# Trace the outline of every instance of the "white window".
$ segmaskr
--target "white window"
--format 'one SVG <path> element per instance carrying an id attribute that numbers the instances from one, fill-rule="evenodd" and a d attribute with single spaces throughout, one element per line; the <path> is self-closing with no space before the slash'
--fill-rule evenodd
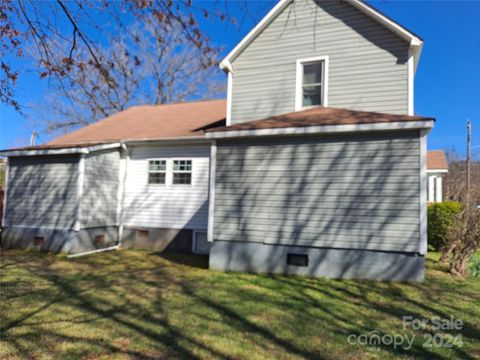
<path id="1" fill-rule="evenodd" d="M 165 184 L 166 182 L 166 160 L 160 159 L 156 159 L 152 160 L 148 160 L 148 184 Z"/>
<path id="2" fill-rule="evenodd" d="M 192 182 L 192 160 L 173 160 L 173 177 L 172 184 L 177 185 L 190 185 Z"/>
<path id="3" fill-rule="evenodd" d="M 295 107 L 297 111 L 307 108 L 317 106 L 327 106 L 328 102 L 327 100 L 328 70 L 328 57 L 321 57 L 317 58 L 297 60 L 297 76 L 296 102 Z"/>

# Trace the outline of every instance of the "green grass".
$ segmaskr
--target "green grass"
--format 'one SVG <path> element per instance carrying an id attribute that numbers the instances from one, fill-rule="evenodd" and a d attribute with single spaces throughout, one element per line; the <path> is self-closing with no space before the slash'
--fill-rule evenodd
<path id="1" fill-rule="evenodd" d="M 460 358 L 464 359 L 480 357 L 480 279 L 460 279 L 447 274 L 437 262 L 437 254 L 429 255 L 427 276 L 424 283 L 405 283 L 362 281 L 345 281 L 287 276 L 278 276 L 214 272 L 206 269 L 206 259 L 192 256 L 121 250 L 68 260 L 65 256 L 14 250 L 4 252 L 1 258 L 0 293 L 0 357 L 6 359 L 24 358 L 33 359 L 134 359 L 189 358 L 263 359 L 312 358 L 319 359 Z M 452 334 L 462 334 L 463 345 L 450 348 L 423 348 L 424 333 L 434 333 L 430 327 L 420 331 L 402 328 L 403 315 L 429 319 L 435 316 L 460 318 L 464 323 L 463 329 Z M 412 347 L 409 351 L 384 344 L 378 349 L 363 345 L 350 345 L 346 338 L 351 334 L 368 333 L 376 329 L 382 334 L 405 334 L 416 337 Z"/>

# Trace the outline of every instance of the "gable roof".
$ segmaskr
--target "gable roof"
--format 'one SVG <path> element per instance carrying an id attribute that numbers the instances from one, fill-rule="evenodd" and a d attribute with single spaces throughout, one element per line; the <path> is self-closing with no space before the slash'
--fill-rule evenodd
<path id="1" fill-rule="evenodd" d="M 392 123 L 426 121 L 433 121 L 435 118 L 429 117 L 401 115 L 351 110 L 329 107 L 316 107 L 310 109 L 273 116 L 263 119 L 227 126 L 219 127 L 207 130 L 207 133 L 216 132 L 221 132 L 251 130 L 291 128 L 318 126 L 358 125 L 365 124 Z"/>
<path id="2" fill-rule="evenodd" d="M 427 170 L 448 170 L 448 164 L 446 156 L 444 151 L 442 150 L 433 150 L 427 152 Z"/>
<path id="3" fill-rule="evenodd" d="M 55 148 L 100 143 L 110 143 L 119 141 L 172 139 L 198 137 L 202 137 L 208 127 L 225 125 L 226 99 L 217 100 L 159 105 L 151 105 L 135 106 L 108 117 L 102 120 L 55 139 L 44 145 L 35 148 Z"/>
<path id="4" fill-rule="evenodd" d="M 423 44 L 423 40 L 419 37 L 376 9 L 372 6 L 360 0 L 343 0 L 368 16 L 381 24 L 408 42 L 413 47 L 414 67 L 416 68 Z M 275 19 L 293 0 L 280 0 L 267 14 L 230 52 L 220 63 L 220 68 L 228 71 L 232 71 L 232 67 L 231 62 Z"/>

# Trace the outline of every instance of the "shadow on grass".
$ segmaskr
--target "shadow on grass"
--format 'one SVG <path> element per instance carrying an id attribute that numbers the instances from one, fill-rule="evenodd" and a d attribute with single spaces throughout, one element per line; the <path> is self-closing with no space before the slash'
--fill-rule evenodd
<path id="1" fill-rule="evenodd" d="M 209 260 L 208 255 L 201 255 L 178 253 L 160 252 L 156 252 L 151 255 L 157 256 L 168 261 L 178 264 L 194 268 L 204 269 L 208 269 L 208 264 Z"/>
<path id="2" fill-rule="evenodd" d="M 20 357 L 31 358 L 47 353 L 60 357 L 108 356 L 119 354 L 137 359 L 174 358 L 220 358 L 224 359 L 260 357 L 297 357 L 311 359 L 371 356 L 365 347 L 351 346 L 345 341 L 349 334 L 362 335 L 376 329 L 384 333 L 401 332 L 401 319 L 405 314 L 419 318 L 459 316 L 460 310 L 447 294 L 442 294 L 445 285 L 451 278 L 428 277 L 425 284 L 408 284 L 366 281 L 344 281 L 287 276 L 255 275 L 240 273 L 222 273 L 204 270 L 209 262 L 207 257 L 172 253 L 164 254 L 129 251 L 79 258 L 74 261 L 43 255 L 18 256 L 18 264 L 7 267 L 15 280 L 44 290 L 6 299 L 4 305 L 19 307 L 21 311 L 13 316 L 2 311 L 0 331 L 3 339 Z M 443 358 L 475 358 L 461 347 L 442 352 L 424 347 L 422 341 L 416 341 L 410 350 L 383 345 L 380 349 L 387 358 L 404 355 L 420 359 Z M 473 319 L 464 319 L 464 340 L 472 342 L 480 338 L 479 330 Z M 474 291 L 458 286 L 456 296 L 473 301 Z M 7 277 L 3 291 L 14 292 L 16 283 Z M 62 350 L 57 344 L 68 344 L 68 350 Z"/>

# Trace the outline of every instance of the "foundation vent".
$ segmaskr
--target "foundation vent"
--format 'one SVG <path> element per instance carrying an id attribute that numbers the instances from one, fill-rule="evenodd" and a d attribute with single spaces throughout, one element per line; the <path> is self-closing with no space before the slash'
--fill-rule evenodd
<path id="1" fill-rule="evenodd" d="M 103 234 L 99 234 L 101 235 L 96 235 L 94 239 L 94 243 L 96 247 L 101 247 L 105 246 L 106 241 L 105 240 L 105 235 Z"/>
<path id="2" fill-rule="evenodd" d="M 290 265 L 307 267 L 309 262 L 308 255 L 302 254 L 298 254 L 288 253 L 287 256 L 287 264 Z"/>
<path id="3" fill-rule="evenodd" d="M 33 242 L 34 246 L 38 248 L 42 248 L 44 246 L 45 242 L 45 238 L 40 236 L 35 236 L 33 240 Z"/>
<path id="4" fill-rule="evenodd" d="M 139 237 L 143 237 L 148 238 L 149 236 L 149 232 L 148 230 L 140 229 L 139 229 L 137 233 Z"/>

